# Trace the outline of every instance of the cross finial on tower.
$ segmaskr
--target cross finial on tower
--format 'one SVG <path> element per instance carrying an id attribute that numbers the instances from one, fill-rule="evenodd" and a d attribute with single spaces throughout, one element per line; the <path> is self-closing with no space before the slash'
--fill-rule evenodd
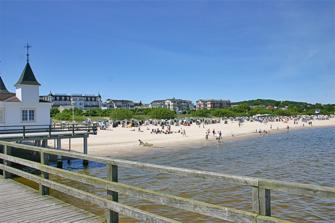
<path id="1" fill-rule="evenodd" d="M 30 45 L 29 45 L 28 41 L 26 47 L 25 45 L 26 50 L 27 62 L 28 64 L 29 62 L 29 48 L 33 47 Z"/>

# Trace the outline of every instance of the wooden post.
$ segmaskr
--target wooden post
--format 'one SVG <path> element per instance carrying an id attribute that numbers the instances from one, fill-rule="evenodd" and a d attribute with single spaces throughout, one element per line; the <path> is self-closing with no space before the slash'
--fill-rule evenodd
<path id="1" fill-rule="evenodd" d="M 26 130 L 25 125 L 23 125 L 23 138 L 25 138 L 25 132 L 26 134 L 25 128 Z"/>
<path id="2" fill-rule="evenodd" d="M 118 182 L 118 166 L 116 165 L 108 164 L 107 167 L 107 179 L 114 182 Z M 118 223 L 119 221 L 119 215 L 118 213 L 108 209 L 106 215 L 107 223 Z M 118 193 L 113 191 L 107 190 L 107 199 L 109 199 L 113 201 L 118 202 Z"/>
<path id="3" fill-rule="evenodd" d="M 42 142 L 42 147 L 46 148 L 48 145 L 48 139 L 43 139 Z"/>
<path id="4" fill-rule="evenodd" d="M 52 127 L 53 126 L 49 125 L 49 138 L 51 138 Z"/>
<path id="5" fill-rule="evenodd" d="M 75 135 L 74 124 L 72 124 L 72 135 Z"/>
<path id="6" fill-rule="evenodd" d="M 253 211 L 261 215 L 266 216 L 271 216 L 271 196 L 270 189 L 268 189 L 257 187 L 252 187 L 252 205 Z"/>
<path id="7" fill-rule="evenodd" d="M 43 152 L 40 152 L 40 163 L 46 165 L 48 165 L 48 155 Z M 49 188 L 44 186 L 41 184 L 39 184 L 39 191 L 41 195 L 49 195 Z M 49 179 L 49 174 L 41 171 L 41 177 L 43 177 L 45 179 Z"/>
<path id="8" fill-rule="evenodd" d="M 88 147 L 87 136 L 85 135 L 83 139 L 83 152 L 86 156 L 88 153 Z M 88 166 L 89 161 L 87 160 L 83 160 L 83 166 L 86 166 L 84 167 Z"/>
<path id="9" fill-rule="evenodd" d="M 62 168 L 62 157 L 59 155 L 57 155 L 57 166 L 58 168 Z M 57 140 L 57 150 L 61 150 L 61 138 L 58 137 Z"/>
<path id="10" fill-rule="evenodd" d="M 4 179 L 11 178 L 12 176 L 10 173 L 4 170 L 3 171 L 3 177 Z M 3 145 L 3 153 L 6 155 L 10 155 L 10 151 L 9 153 L 7 145 Z M 6 160 L 3 160 L 4 165 L 6 166 L 10 166 L 10 162 Z"/>

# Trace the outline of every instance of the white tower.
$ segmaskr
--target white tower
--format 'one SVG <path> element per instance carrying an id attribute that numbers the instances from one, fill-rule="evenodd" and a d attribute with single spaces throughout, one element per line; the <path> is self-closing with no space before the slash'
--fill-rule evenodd
<path id="1" fill-rule="evenodd" d="M 34 74 L 29 63 L 29 48 L 32 47 L 28 45 L 28 42 L 26 46 L 27 50 L 27 63 L 19 79 L 15 85 L 16 89 L 16 96 L 21 102 L 26 103 L 38 103 L 39 101 L 39 87 L 40 85 L 36 79 Z"/>

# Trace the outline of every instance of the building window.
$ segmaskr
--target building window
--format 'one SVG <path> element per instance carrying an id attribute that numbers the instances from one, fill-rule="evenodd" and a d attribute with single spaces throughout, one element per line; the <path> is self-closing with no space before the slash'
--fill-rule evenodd
<path id="1" fill-rule="evenodd" d="M 22 121 L 24 122 L 28 122 L 35 121 L 35 110 L 29 109 L 26 109 L 22 110 Z"/>

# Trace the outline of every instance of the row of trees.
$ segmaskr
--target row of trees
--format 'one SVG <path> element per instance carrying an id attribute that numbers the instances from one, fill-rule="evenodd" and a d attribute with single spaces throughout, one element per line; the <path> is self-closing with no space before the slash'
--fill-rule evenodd
<path id="1" fill-rule="evenodd" d="M 129 110 L 127 109 L 110 109 L 106 110 L 98 109 L 83 110 L 75 108 L 74 110 L 70 109 L 66 109 L 61 112 L 56 108 L 51 109 L 51 117 L 55 119 L 55 120 L 59 120 L 70 121 L 74 119 L 76 121 L 83 121 L 89 117 L 99 117 L 110 118 L 113 120 L 128 120 L 133 118 L 138 119 L 172 119 L 177 117 L 176 112 L 164 108 L 140 109 Z"/>
<path id="2" fill-rule="evenodd" d="M 251 106 L 246 103 L 242 103 L 229 108 L 223 109 L 201 110 L 188 111 L 181 117 L 228 117 L 251 116 L 258 114 L 267 114 L 277 116 L 313 115 L 317 109 L 321 114 L 326 115 L 335 114 L 335 105 L 323 105 L 317 104 L 312 106 L 307 104 L 295 104 L 287 106 L 284 109 L 280 108 L 276 109 L 263 106 Z M 143 108 L 130 110 L 124 109 L 109 109 L 105 110 L 99 109 L 92 109 L 88 110 L 74 109 L 74 111 L 65 109 L 61 112 L 54 107 L 51 112 L 51 116 L 57 120 L 73 120 L 80 121 L 84 120 L 88 117 L 92 118 L 93 117 L 99 118 L 103 117 L 110 118 L 114 120 L 137 119 L 143 120 L 148 119 L 172 119 L 181 116 L 176 114 L 175 112 L 164 108 Z"/>
<path id="3" fill-rule="evenodd" d="M 240 104 L 230 108 L 223 109 L 203 110 L 197 110 L 192 112 L 190 116 L 197 117 L 233 117 L 248 116 L 252 116 L 258 114 L 267 114 L 275 116 L 285 116 L 308 115 L 314 115 L 316 111 L 323 115 L 328 115 L 335 114 L 335 105 L 324 105 L 320 107 L 310 106 L 300 106 L 296 105 L 292 106 L 288 106 L 284 108 L 275 109 L 271 108 L 267 108 L 263 106 L 258 106 L 252 107 L 246 104 Z"/>

